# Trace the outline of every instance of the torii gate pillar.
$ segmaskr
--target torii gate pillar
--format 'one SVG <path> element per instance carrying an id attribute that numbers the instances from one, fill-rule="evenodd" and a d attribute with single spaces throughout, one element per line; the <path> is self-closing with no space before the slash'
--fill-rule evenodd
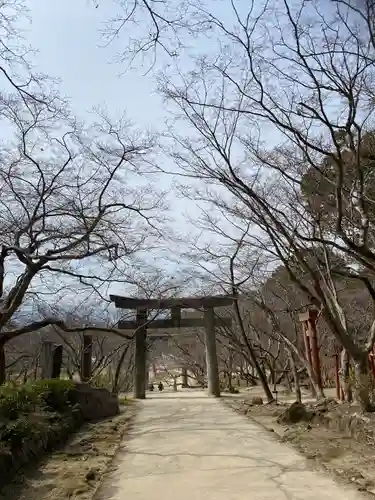
<path id="1" fill-rule="evenodd" d="M 188 380 L 188 372 L 186 367 L 182 367 L 181 372 L 181 376 L 182 380 L 181 387 L 183 388 L 187 388 L 189 387 Z"/>
<path id="2" fill-rule="evenodd" d="M 147 361 L 146 359 L 147 355 L 146 342 L 147 328 L 144 326 L 147 320 L 147 310 L 138 309 L 137 311 L 136 322 L 137 328 L 135 336 L 135 345 L 134 368 L 134 377 L 133 394 L 135 399 L 145 399 L 146 395 L 146 368 Z"/>
<path id="3" fill-rule="evenodd" d="M 217 357 L 216 344 L 215 324 L 214 317 L 214 308 L 209 308 L 204 310 L 205 330 L 205 348 L 207 372 L 208 386 L 208 395 L 216 397 L 220 397 L 220 383 L 219 378 Z"/>

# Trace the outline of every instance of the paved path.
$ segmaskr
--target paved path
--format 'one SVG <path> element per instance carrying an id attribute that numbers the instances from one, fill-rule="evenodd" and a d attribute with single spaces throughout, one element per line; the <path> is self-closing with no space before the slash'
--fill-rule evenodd
<path id="1" fill-rule="evenodd" d="M 272 435 L 254 423 L 223 405 L 220 401 L 209 398 L 200 392 L 181 392 L 176 394 L 169 393 L 156 394 L 141 403 L 142 407 L 131 435 L 124 443 L 115 464 L 116 469 L 105 481 L 97 496 L 97 500 L 307 500 L 362 500 L 366 498 L 355 490 L 338 485 L 329 477 L 306 469 L 305 460 L 295 451 L 287 445 L 278 443 Z"/>

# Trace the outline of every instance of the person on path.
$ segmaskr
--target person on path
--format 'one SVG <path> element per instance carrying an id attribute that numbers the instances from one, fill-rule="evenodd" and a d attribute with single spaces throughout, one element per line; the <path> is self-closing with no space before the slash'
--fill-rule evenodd
<path id="1" fill-rule="evenodd" d="M 164 387 L 162 382 L 160 381 L 158 385 L 158 388 L 160 392 L 163 391 Z"/>

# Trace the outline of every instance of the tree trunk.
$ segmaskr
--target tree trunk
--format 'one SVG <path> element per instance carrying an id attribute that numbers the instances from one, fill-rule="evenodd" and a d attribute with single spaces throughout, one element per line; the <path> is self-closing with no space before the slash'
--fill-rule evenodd
<path id="1" fill-rule="evenodd" d="M 39 362 L 39 354 L 38 354 L 35 361 L 35 364 L 33 372 L 33 379 L 36 380 L 37 380 L 38 376 Z"/>
<path id="2" fill-rule="evenodd" d="M 121 355 L 118 363 L 116 369 L 112 388 L 112 392 L 116 394 L 118 393 L 119 387 L 119 382 L 121 370 L 122 367 L 127 353 L 129 349 L 129 346 L 126 346 L 123 351 Z"/>
<path id="3" fill-rule="evenodd" d="M 355 388 L 356 398 L 361 407 L 362 411 L 369 412 L 374 410 L 371 399 L 372 393 L 372 384 L 371 375 L 369 369 L 368 356 L 366 352 L 361 358 L 354 360 L 355 374 Z"/>
<path id="4" fill-rule="evenodd" d="M 315 378 L 311 365 L 307 362 L 305 362 L 305 367 L 310 381 L 311 387 L 311 392 L 313 397 L 317 399 L 324 399 L 325 397 L 324 393 L 323 388 L 319 387 L 315 379 Z"/>
<path id="5" fill-rule="evenodd" d="M 276 359 L 274 359 L 271 363 L 270 361 L 271 378 L 272 385 L 276 386 L 277 385 L 276 378 Z"/>
<path id="6" fill-rule="evenodd" d="M 271 363 L 269 360 L 265 360 L 263 364 L 263 368 L 266 374 L 267 372 L 267 368 L 269 372 L 268 379 L 268 383 L 272 385 L 273 386 L 275 382 L 275 378 L 273 368 Z"/>
<path id="7" fill-rule="evenodd" d="M 288 383 L 289 383 L 287 370 L 289 363 L 289 361 L 287 361 L 284 365 L 279 376 L 276 381 L 276 385 L 280 385 L 282 382 L 284 378 L 286 378 Z"/>
<path id="8" fill-rule="evenodd" d="M 266 376 L 259 363 L 251 342 L 247 336 L 246 333 L 239 308 L 238 301 L 234 299 L 234 310 L 237 321 L 240 328 L 241 335 L 244 342 L 247 348 L 250 360 L 258 376 L 266 397 L 268 402 L 270 403 L 274 401 L 274 398 L 268 384 Z M 236 295 L 236 291 L 233 287 L 233 295 Z"/>
<path id="9" fill-rule="evenodd" d="M 291 380 L 288 374 L 285 375 L 285 376 L 289 392 L 290 391 L 292 391 L 292 385 Z"/>
<path id="10" fill-rule="evenodd" d="M 296 401 L 300 403 L 302 402 L 302 398 L 298 372 L 293 355 L 289 350 L 288 352 L 290 367 L 293 375 L 294 381 L 294 386 L 296 398 Z"/>
<path id="11" fill-rule="evenodd" d="M 229 352 L 228 371 L 228 389 L 231 390 L 232 390 L 233 383 L 232 379 L 233 369 L 233 355 L 232 351 Z"/>
<path id="12" fill-rule="evenodd" d="M 352 389 L 352 384 L 350 378 L 350 358 L 347 351 L 344 347 L 341 352 L 341 360 L 340 372 L 341 384 L 344 395 L 344 401 L 351 402 L 353 398 Z"/>
<path id="13" fill-rule="evenodd" d="M 227 384 L 229 390 L 231 390 L 233 385 L 232 380 L 232 372 L 230 371 L 228 371 L 227 374 L 228 383 Z"/>
<path id="14" fill-rule="evenodd" d="M 258 385 L 255 376 L 248 372 L 247 373 L 243 372 L 242 371 L 241 377 L 246 383 L 246 387 L 253 386 L 251 387 L 256 386 Z M 240 387 L 240 384 L 239 385 Z"/>

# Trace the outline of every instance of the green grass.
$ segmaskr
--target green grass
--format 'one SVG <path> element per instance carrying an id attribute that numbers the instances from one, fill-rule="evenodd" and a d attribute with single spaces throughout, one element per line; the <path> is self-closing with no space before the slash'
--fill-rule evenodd
<path id="1" fill-rule="evenodd" d="M 135 402 L 134 398 L 133 398 L 129 396 L 119 396 L 118 399 L 120 405 L 127 405 Z"/>

